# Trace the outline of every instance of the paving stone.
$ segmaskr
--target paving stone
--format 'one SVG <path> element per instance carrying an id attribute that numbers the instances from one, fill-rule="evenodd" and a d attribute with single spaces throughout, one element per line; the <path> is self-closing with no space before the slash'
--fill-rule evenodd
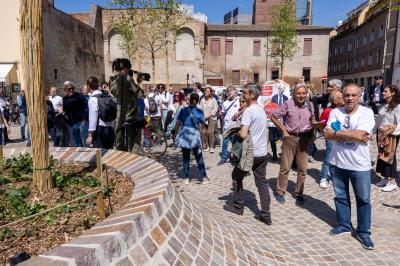
<path id="1" fill-rule="evenodd" d="M 172 236 L 169 241 L 168 243 L 171 248 L 178 254 L 181 250 L 183 246 L 182 245 L 176 238 Z"/>
<path id="2" fill-rule="evenodd" d="M 160 247 L 165 240 L 165 237 L 160 228 L 158 227 L 154 227 L 150 234 L 153 240 L 154 240 Z"/>
<path id="3" fill-rule="evenodd" d="M 144 249 L 139 245 L 138 245 L 132 249 L 131 250 L 129 253 L 130 258 L 133 260 L 135 266 L 136 265 L 144 265 L 147 263 L 148 259 L 148 258 L 145 253 Z"/>
<path id="4" fill-rule="evenodd" d="M 169 264 L 169 265 L 173 265 L 173 263 L 174 263 L 176 259 L 176 255 L 170 250 L 172 249 L 167 249 L 163 252 L 163 256 L 165 259 Z"/>
<path id="5" fill-rule="evenodd" d="M 160 227 L 167 236 L 172 232 L 172 228 L 169 222 L 164 218 L 162 218 L 159 224 Z"/>
<path id="6" fill-rule="evenodd" d="M 147 253 L 151 257 L 153 257 L 158 249 L 157 247 L 150 237 L 146 237 L 142 242 L 143 248 Z"/>
<path id="7" fill-rule="evenodd" d="M 132 262 L 128 259 L 130 258 L 125 257 L 125 258 L 119 261 L 114 265 L 118 266 L 133 266 Z"/>
<path id="8" fill-rule="evenodd" d="M 100 263 L 97 258 L 95 249 L 89 248 L 80 247 L 64 246 L 59 246 L 59 247 L 44 253 L 44 255 L 49 256 L 56 256 L 75 259 L 74 260 L 77 265 L 100 265 Z"/>

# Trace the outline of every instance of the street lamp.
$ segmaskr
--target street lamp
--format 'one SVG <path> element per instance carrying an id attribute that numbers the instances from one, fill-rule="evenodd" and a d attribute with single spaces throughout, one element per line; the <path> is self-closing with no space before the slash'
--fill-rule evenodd
<path id="1" fill-rule="evenodd" d="M 189 86 L 189 74 L 187 72 L 187 77 L 186 75 L 187 81 L 187 89 Z"/>

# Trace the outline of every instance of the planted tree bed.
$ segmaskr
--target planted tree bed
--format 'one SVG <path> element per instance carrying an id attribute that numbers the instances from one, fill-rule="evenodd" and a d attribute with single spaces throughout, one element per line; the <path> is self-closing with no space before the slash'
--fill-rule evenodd
<path id="1" fill-rule="evenodd" d="M 84 231 L 90 228 L 100 220 L 97 207 L 95 192 L 101 190 L 106 207 L 105 211 L 107 215 L 121 207 L 130 199 L 133 189 L 133 184 L 130 179 L 112 169 L 103 169 L 103 188 L 99 179 L 96 175 L 96 168 L 88 165 L 65 165 L 59 164 L 55 161 L 51 160 L 51 171 L 55 188 L 47 193 L 42 194 L 32 189 L 32 159 L 27 153 L 16 158 L 8 159 L 0 163 L 0 265 L 7 263 L 10 258 L 24 252 L 31 256 L 35 256 L 71 240 L 79 236 Z M 92 193 L 94 194 L 77 201 L 71 202 L 76 199 Z M 26 220 L 20 220 L 31 216 L 35 216 Z"/>

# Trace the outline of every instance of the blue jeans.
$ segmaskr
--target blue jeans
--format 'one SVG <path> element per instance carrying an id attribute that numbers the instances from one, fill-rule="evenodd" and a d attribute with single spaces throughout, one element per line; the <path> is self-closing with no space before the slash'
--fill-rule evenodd
<path id="1" fill-rule="evenodd" d="M 371 189 L 371 171 L 356 171 L 343 169 L 332 165 L 333 171 L 333 186 L 335 194 L 335 198 L 334 199 L 336 208 L 337 218 L 339 225 L 351 230 L 351 206 L 349 188 L 349 181 L 351 182 L 356 199 L 357 213 L 357 234 L 367 236 L 371 234 L 370 230 L 371 226 L 371 203 L 370 199 Z"/>
<path id="2" fill-rule="evenodd" d="M 316 154 L 318 150 L 316 146 L 314 141 L 312 141 L 308 146 L 308 152 L 309 156 L 314 157 Z"/>
<path id="3" fill-rule="evenodd" d="M 81 124 L 79 123 L 75 123 L 77 124 L 69 125 L 68 124 L 68 128 L 70 139 L 70 146 L 73 147 L 82 147 L 81 144 L 80 128 Z"/>
<path id="4" fill-rule="evenodd" d="M 330 165 L 329 161 L 331 157 L 332 148 L 333 142 L 332 140 L 325 140 L 326 148 L 324 160 L 321 168 L 320 177 L 321 180 L 324 179 L 326 180 L 328 178 L 328 174 L 330 174 L 331 178 L 333 175 L 331 170 L 330 172 Z"/>
<path id="5" fill-rule="evenodd" d="M 21 138 L 27 138 L 27 144 L 30 144 L 31 140 L 30 139 L 30 131 L 29 127 L 28 118 L 26 114 L 22 113 L 20 113 L 20 121 L 21 125 L 20 130 L 21 134 Z M 26 133 L 25 135 L 25 131 L 26 129 Z"/>
<path id="6" fill-rule="evenodd" d="M 226 160 L 224 161 L 228 160 L 229 153 L 228 150 L 229 142 L 233 142 L 234 139 L 236 135 L 232 135 L 228 137 L 223 139 L 222 150 L 221 160 Z"/>
<path id="7" fill-rule="evenodd" d="M 4 130 L 7 130 L 4 128 L 0 128 L 0 145 L 5 145 L 4 136 Z"/>
<path id="8" fill-rule="evenodd" d="M 192 149 L 188 149 L 182 148 L 183 160 L 183 167 L 185 178 L 189 178 L 190 166 L 190 154 L 191 150 L 192 150 L 195 156 L 195 158 L 197 162 L 201 178 L 202 179 L 205 177 L 207 177 L 206 173 L 205 166 L 202 154 L 202 147 L 196 147 Z"/>
<path id="9" fill-rule="evenodd" d="M 269 140 L 271 148 L 273 155 L 277 156 L 277 149 L 276 142 L 279 138 L 280 137 L 279 132 L 279 130 L 275 127 L 268 127 L 269 133 Z"/>
<path id="10" fill-rule="evenodd" d="M 81 147 L 87 147 L 86 142 L 86 140 L 88 136 L 88 130 L 89 126 L 88 121 L 83 121 L 80 123 L 79 132 L 80 130 L 80 135 Z"/>

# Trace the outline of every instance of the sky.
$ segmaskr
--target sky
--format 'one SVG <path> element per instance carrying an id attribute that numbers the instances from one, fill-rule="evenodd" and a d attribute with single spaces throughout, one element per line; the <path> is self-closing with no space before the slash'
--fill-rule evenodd
<path id="1" fill-rule="evenodd" d="M 313 25 L 326 26 L 336 26 L 338 21 L 346 19 L 346 14 L 366 0 L 314 0 L 313 15 Z M 196 12 L 207 14 L 209 23 L 223 23 L 223 18 L 224 14 L 237 7 L 239 7 L 239 14 L 252 14 L 252 8 L 253 0 L 182 0 L 180 1 L 186 4 L 193 4 Z M 68 13 L 77 12 L 88 12 L 90 3 L 95 3 L 101 6 L 106 6 L 108 0 L 55 0 L 55 7 Z"/>

